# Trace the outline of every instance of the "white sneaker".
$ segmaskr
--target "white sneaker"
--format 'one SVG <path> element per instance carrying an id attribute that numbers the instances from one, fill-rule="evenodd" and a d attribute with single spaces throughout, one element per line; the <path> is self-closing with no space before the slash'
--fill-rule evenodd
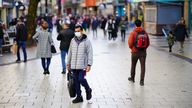
<path id="1" fill-rule="evenodd" d="M 4 56 L 2 55 L 4 54 L 0 54 L 0 57 Z"/>

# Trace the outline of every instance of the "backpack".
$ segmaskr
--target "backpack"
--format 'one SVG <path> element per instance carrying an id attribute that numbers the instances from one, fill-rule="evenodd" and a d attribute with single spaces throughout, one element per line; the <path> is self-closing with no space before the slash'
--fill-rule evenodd
<path id="1" fill-rule="evenodd" d="M 137 33 L 135 41 L 135 47 L 139 50 L 145 50 L 147 48 L 148 44 L 148 37 L 145 31 L 140 31 L 142 32 L 135 32 Z"/>
<path id="2" fill-rule="evenodd" d="M 108 22 L 108 30 L 112 30 L 112 24 Z"/>

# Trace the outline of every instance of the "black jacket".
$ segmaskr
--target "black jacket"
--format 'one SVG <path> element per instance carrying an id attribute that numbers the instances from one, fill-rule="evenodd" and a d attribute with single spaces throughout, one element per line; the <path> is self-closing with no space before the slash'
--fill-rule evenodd
<path id="1" fill-rule="evenodd" d="M 21 23 L 17 25 L 16 30 L 16 41 L 26 41 L 27 39 L 27 31 L 26 26 L 22 23 Z"/>
<path id="2" fill-rule="evenodd" d="M 60 50 L 63 50 L 68 51 L 70 44 L 71 40 L 75 35 L 74 36 L 74 31 L 72 31 L 72 30 L 68 28 L 69 29 L 62 30 L 59 34 L 57 38 L 57 40 L 61 41 L 60 46 Z"/>
<path id="3" fill-rule="evenodd" d="M 101 23 L 101 29 L 105 29 L 105 28 L 107 21 L 106 19 L 103 19 Z"/>
<path id="4" fill-rule="evenodd" d="M 3 29 L 2 25 L 1 27 L 0 25 L 0 39 L 3 39 L 4 34 Z"/>
<path id="5" fill-rule="evenodd" d="M 176 38 L 176 41 L 184 41 L 186 36 L 187 38 L 188 36 L 187 31 L 185 25 L 183 24 L 179 24 L 175 26 L 177 27 L 174 29 L 174 34 Z"/>

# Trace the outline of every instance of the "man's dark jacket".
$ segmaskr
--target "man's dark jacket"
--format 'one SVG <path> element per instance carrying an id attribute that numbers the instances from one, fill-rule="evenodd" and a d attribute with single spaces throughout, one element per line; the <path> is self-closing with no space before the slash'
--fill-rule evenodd
<path id="1" fill-rule="evenodd" d="M 26 41 L 27 39 L 27 31 L 26 27 L 24 23 L 19 23 L 16 28 L 16 41 Z"/>
<path id="2" fill-rule="evenodd" d="M 68 51 L 70 44 L 71 41 L 74 36 L 74 31 L 68 28 L 69 29 L 67 29 L 60 31 L 59 36 L 58 34 L 57 40 L 61 41 L 60 46 L 60 50 L 63 50 L 68 52 Z"/>

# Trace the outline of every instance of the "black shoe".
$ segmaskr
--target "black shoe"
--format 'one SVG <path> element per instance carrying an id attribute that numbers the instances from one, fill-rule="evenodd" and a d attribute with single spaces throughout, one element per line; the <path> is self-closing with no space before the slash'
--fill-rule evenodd
<path id="1" fill-rule="evenodd" d="M 47 69 L 46 74 L 50 74 L 49 69 L 48 71 Z"/>
<path id="2" fill-rule="evenodd" d="M 134 78 L 129 77 L 128 80 L 134 83 L 135 82 Z"/>
<path id="3" fill-rule="evenodd" d="M 27 62 L 27 60 L 25 60 L 22 62 Z"/>
<path id="4" fill-rule="evenodd" d="M 44 71 L 43 74 L 46 75 L 47 73 L 47 71 Z"/>
<path id="5" fill-rule="evenodd" d="M 140 86 L 144 86 L 144 81 L 140 81 Z"/>
<path id="6" fill-rule="evenodd" d="M 81 95 L 80 97 L 76 97 L 72 102 L 74 103 L 78 103 L 83 102 L 83 99 Z"/>
<path id="7" fill-rule="evenodd" d="M 20 63 L 21 61 L 20 60 L 16 60 L 16 63 Z"/>
<path id="8" fill-rule="evenodd" d="M 86 99 L 89 100 L 92 98 L 92 90 L 91 87 L 89 91 L 86 91 Z"/>
<path id="9" fill-rule="evenodd" d="M 66 71 L 64 70 L 60 73 L 65 74 L 66 74 Z"/>

